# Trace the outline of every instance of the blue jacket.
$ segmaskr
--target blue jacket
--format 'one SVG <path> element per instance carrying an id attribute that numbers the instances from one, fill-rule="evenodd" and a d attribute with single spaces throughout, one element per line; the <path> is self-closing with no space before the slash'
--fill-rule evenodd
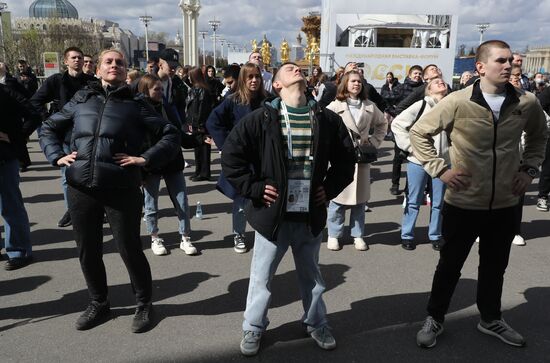
<path id="1" fill-rule="evenodd" d="M 223 100 L 210 114 L 206 123 L 206 127 L 219 150 L 222 150 L 226 139 L 231 131 L 238 123 L 242 118 L 261 106 L 261 101 L 253 104 L 244 105 L 236 102 L 232 94 Z M 238 194 L 236 190 L 227 180 L 222 170 L 220 174 L 216 187 L 221 193 L 234 200 Z"/>

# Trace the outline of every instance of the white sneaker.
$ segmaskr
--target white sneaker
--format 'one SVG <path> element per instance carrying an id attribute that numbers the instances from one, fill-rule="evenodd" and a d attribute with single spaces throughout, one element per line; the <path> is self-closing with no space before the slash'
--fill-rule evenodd
<path id="1" fill-rule="evenodd" d="M 186 236 L 182 236 L 182 239 L 180 245 L 180 249 L 184 251 L 187 255 L 193 255 L 197 254 L 197 250 L 193 245 L 191 242 L 190 237 Z"/>
<path id="2" fill-rule="evenodd" d="M 328 237 L 327 246 L 328 249 L 331 250 L 336 251 L 340 250 L 340 247 L 338 239 L 333 237 Z"/>
<path id="3" fill-rule="evenodd" d="M 365 251 L 369 249 L 368 245 L 366 243 L 362 237 L 355 237 L 354 240 L 354 244 L 356 249 L 360 251 Z"/>
<path id="4" fill-rule="evenodd" d="M 158 237 L 152 237 L 151 248 L 153 254 L 159 256 L 168 254 L 167 250 L 163 244 L 164 240 L 162 238 Z"/>
<path id="5" fill-rule="evenodd" d="M 525 240 L 524 239 L 521 235 L 515 235 L 514 240 L 513 238 L 512 244 L 519 246 L 525 246 L 526 244 Z"/>

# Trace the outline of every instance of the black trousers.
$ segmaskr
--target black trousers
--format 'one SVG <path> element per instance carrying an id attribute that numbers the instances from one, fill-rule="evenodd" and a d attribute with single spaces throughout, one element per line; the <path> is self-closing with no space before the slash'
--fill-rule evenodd
<path id="1" fill-rule="evenodd" d="M 397 144 L 394 144 L 394 155 L 392 169 L 392 185 L 399 185 L 401 174 L 401 169 L 403 161 L 403 159 L 400 155 L 400 150 L 397 146 Z"/>
<path id="2" fill-rule="evenodd" d="M 547 141 L 546 148 L 545 158 L 542 164 L 541 171 L 539 179 L 538 192 L 538 197 L 548 197 L 550 190 L 550 141 Z"/>
<path id="3" fill-rule="evenodd" d="M 143 252 L 140 236 L 140 221 L 143 202 L 143 196 L 139 188 L 110 190 L 93 190 L 77 188 L 68 186 L 68 203 L 76 241 L 78 247 L 80 264 L 87 284 L 91 300 L 103 302 L 107 299 L 108 293 L 105 267 L 102 259 L 103 253 L 103 215 L 105 210 L 120 255 L 128 271 L 138 306 L 150 303 L 152 294 L 152 278 L 149 264 Z"/>
<path id="4" fill-rule="evenodd" d="M 195 159 L 195 176 L 210 178 L 211 174 L 211 144 L 204 143 L 194 149 Z"/>
<path id="5" fill-rule="evenodd" d="M 435 273 L 427 309 L 429 315 L 439 322 L 443 322 L 457 283 L 461 275 L 461 270 L 475 240 L 479 235 L 479 258 L 477 296 L 476 302 L 482 319 L 487 322 L 501 318 L 501 299 L 504 273 L 508 263 L 511 245 L 515 232 L 515 222 L 517 218 L 517 207 L 513 207 L 489 211 L 467 210 L 445 204 L 442 213 L 442 233 L 446 243 L 440 253 L 440 258 Z"/>

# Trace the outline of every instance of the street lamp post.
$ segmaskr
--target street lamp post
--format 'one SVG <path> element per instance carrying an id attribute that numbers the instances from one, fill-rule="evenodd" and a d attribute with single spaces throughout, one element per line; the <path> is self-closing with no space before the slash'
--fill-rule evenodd
<path id="1" fill-rule="evenodd" d="M 2 15 L 4 10 L 8 7 L 7 3 L 3 2 L 0 2 L 0 33 L 2 52 L 2 57 L 3 55 L 2 61 L 6 62 L 6 55 L 4 37 L 3 26 Z"/>
<path id="2" fill-rule="evenodd" d="M 221 37 L 219 39 L 221 47 L 221 58 L 223 62 L 224 56 L 224 45 L 226 41 L 225 38 Z"/>
<path id="3" fill-rule="evenodd" d="M 205 37 L 208 33 L 208 31 L 202 30 L 198 32 L 202 37 L 202 51 L 203 65 L 206 65 L 206 60 L 205 43 Z"/>
<path id="4" fill-rule="evenodd" d="M 475 25 L 480 33 L 480 38 L 479 43 L 480 45 L 483 41 L 483 35 L 486 30 L 490 27 L 490 24 L 488 23 L 479 23 Z"/>
<path id="5" fill-rule="evenodd" d="M 215 69 L 216 67 L 216 32 L 220 25 L 221 21 L 217 20 L 214 17 L 214 20 L 210 20 L 209 23 L 213 31 L 213 60 L 214 64 L 213 65 Z"/>
<path id="6" fill-rule="evenodd" d="M 148 36 L 148 26 L 152 19 L 152 17 L 147 15 L 143 15 L 145 16 L 140 16 L 139 19 L 144 23 L 145 29 L 145 33 L 146 53 L 146 57 L 147 63 L 149 60 L 149 55 Z"/>

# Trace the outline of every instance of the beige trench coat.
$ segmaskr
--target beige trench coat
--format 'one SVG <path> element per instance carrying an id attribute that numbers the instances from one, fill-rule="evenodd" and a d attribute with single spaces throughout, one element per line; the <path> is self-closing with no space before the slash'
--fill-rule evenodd
<path id="1" fill-rule="evenodd" d="M 361 136 L 360 144 L 365 144 L 369 143 L 378 149 L 383 140 L 387 130 L 387 123 L 382 112 L 376 106 L 373 102 L 365 99 L 362 103 L 362 110 L 360 119 L 357 126 L 352 116 L 346 101 L 335 100 L 326 107 L 338 114 L 342 119 L 348 130 L 352 130 Z M 367 202 L 370 197 L 370 164 L 356 164 L 354 178 L 353 182 L 346 187 L 333 201 L 340 204 L 347 205 L 355 205 Z M 369 131 L 372 127 L 374 130 L 373 134 L 369 139 Z"/>

